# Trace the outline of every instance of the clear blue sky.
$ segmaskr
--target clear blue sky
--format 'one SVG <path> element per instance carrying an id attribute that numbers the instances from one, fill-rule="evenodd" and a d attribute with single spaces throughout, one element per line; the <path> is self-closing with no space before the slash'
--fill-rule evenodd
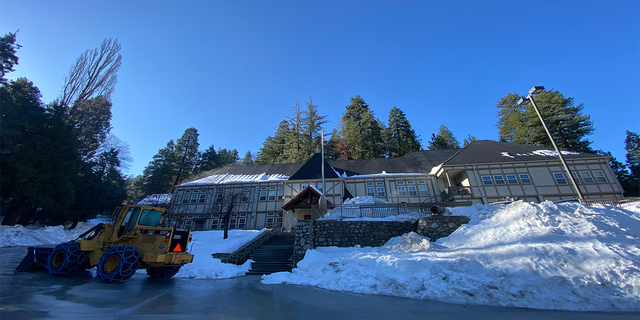
<path id="1" fill-rule="evenodd" d="M 404 111 L 425 145 L 443 123 L 462 141 L 469 133 L 479 139 L 498 139 L 496 101 L 511 92 L 525 94 L 534 84 L 557 90 L 583 104 L 596 126 L 593 148 L 610 151 L 622 162 L 625 158 L 624 144 L 625 130 L 640 132 L 640 6 L 637 0 L 590 1 L 584 0 L 520 1 L 231 1 L 62 1 L 0 0 L 0 34 L 18 30 L 19 64 L 9 78 L 26 77 L 41 89 L 45 104 L 57 98 L 68 70 L 82 52 L 99 46 L 104 38 L 116 37 L 122 45 L 123 62 L 113 100 L 113 133 L 130 145 L 134 160 L 129 174 L 140 174 L 155 153 L 171 139 L 178 139 L 189 126 L 199 129 L 201 147 L 237 148 L 241 157 L 249 150 L 257 152 L 297 100 L 304 101 L 311 95 L 321 114 L 329 116 L 328 132 L 337 125 L 350 97 L 360 94 L 383 122 L 387 122 L 389 111 L 394 105 Z"/>

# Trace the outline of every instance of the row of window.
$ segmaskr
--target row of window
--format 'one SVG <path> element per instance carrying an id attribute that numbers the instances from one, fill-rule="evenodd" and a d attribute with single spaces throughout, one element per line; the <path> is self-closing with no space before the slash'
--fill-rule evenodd
<path id="1" fill-rule="evenodd" d="M 595 171 L 591 172 L 587 171 L 583 171 L 579 172 L 572 172 L 573 177 L 577 184 L 585 183 L 604 183 L 608 182 L 602 171 Z M 553 173 L 555 179 L 558 184 L 569 184 L 563 173 Z"/>
<path id="2" fill-rule="evenodd" d="M 517 184 L 519 183 L 524 184 L 532 184 L 531 177 L 527 174 L 511 174 L 509 175 L 505 175 L 481 176 L 484 185 L 494 185 Z M 572 174 L 577 183 L 606 183 L 607 180 L 602 171 L 595 171 L 591 172 L 587 171 L 578 172 L 572 172 Z M 563 173 L 553 173 L 554 178 L 558 184 L 568 184 L 568 181 Z"/>

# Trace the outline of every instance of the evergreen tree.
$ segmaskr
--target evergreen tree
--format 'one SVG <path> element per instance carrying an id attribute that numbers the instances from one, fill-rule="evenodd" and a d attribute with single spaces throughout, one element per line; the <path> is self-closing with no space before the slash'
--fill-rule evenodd
<path id="1" fill-rule="evenodd" d="M 260 151 L 259 164 L 270 164 L 285 163 L 284 153 L 286 140 L 289 135 L 290 128 L 287 120 L 282 120 L 279 125 L 274 135 L 266 138 Z"/>
<path id="2" fill-rule="evenodd" d="M 306 103 L 307 109 L 303 117 L 303 122 L 304 124 L 302 129 L 303 143 L 304 161 L 312 157 L 314 153 L 321 150 L 322 137 L 321 137 L 324 124 L 328 123 L 327 116 L 321 116 L 318 111 L 318 106 L 313 104 L 313 100 L 309 96 L 309 102 Z"/>
<path id="3" fill-rule="evenodd" d="M 389 126 L 385 131 L 385 135 L 386 147 L 390 157 L 401 157 L 412 151 L 421 150 L 421 145 L 420 140 L 411 126 L 404 112 L 395 106 L 391 110 L 389 116 Z"/>
<path id="4" fill-rule="evenodd" d="M 325 148 L 325 158 L 332 161 L 337 160 L 345 160 L 349 159 L 349 151 L 347 147 L 344 139 L 336 128 L 334 128 Z"/>
<path id="5" fill-rule="evenodd" d="M 626 162 L 629 172 L 628 177 L 625 182 L 625 196 L 640 196 L 640 165 L 639 167 L 640 159 L 640 136 L 636 133 L 626 130 L 625 149 L 627 151 Z"/>
<path id="6" fill-rule="evenodd" d="M 157 154 L 153 156 L 153 160 L 149 164 L 144 170 L 143 175 L 145 181 L 144 183 L 143 192 L 146 196 L 154 194 L 159 194 L 170 193 L 175 180 L 176 148 L 174 140 L 172 139 L 167 143 L 166 147 L 159 150 Z"/>
<path id="7" fill-rule="evenodd" d="M 433 134 L 430 142 L 429 143 L 429 150 L 446 149 L 453 149 L 460 148 L 460 144 L 453 134 L 451 130 L 450 130 L 445 126 L 441 124 L 439 131 L 437 135 Z"/>
<path id="8" fill-rule="evenodd" d="M 304 145 L 303 136 L 304 114 L 298 100 L 293 108 L 293 116 L 288 117 L 288 130 L 284 140 L 283 163 L 297 163 L 306 161 L 308 158 Z"/>
<path id="9" fill-rule="evenodd" d="M 373 111 L 369 107 L 367 103 L 358 95 L 351 99 L 351 104 L 346 106 L 346 111 L 342 116 L 342 130 L 341 134 L 349 151 L 349 159 L 370 159 L 383 157 L 385 153 L 384 147 L 384 143 L 382 135 L 383 129 L 379 120 L 375 119 Z"/>
<path id="10" fill-rule="evenodd" d="M 565 98 L 559 91 L 551 91 L 544 91 L 536 95 L 534 99 L 551 133 L 559 148 L 566 150 L 582 152 L 593 152 L 590 148 L 591 141 L 585 138 L 595 130 L 589 115 L 582 114 L 583 105 L 574 106 L 574 97 Z M 517 106 L 517 102 L 520 98 L 519 94 L 512 93 L 502 98 L 498 103 L 498 127 L 500 141 L 523 144 L 530 144 L 538 146 L 553 147 L 533 107 L 526 105 Z"/>
<path id="11" fill-rule="evenodd" d="M 218 155 L 215 149 L 214 145 L 210 145 L 204 152 L 202 152 L 200 157 L 196 165 L 196 173 L 198 174 L 212 170 L 213 170 L 222 166 Z"/>
<path id="12" fill-rule="evenodd" d="M 193 175 L 197 162 L 200 157 L 199 150 L 198 152 L 199 144 L 198 139 L 199 135 L 198 130 L 192 127 L 187 129 L 186 129 L 181 138 L 178 139 L 175 150 L 176 155 L 175 156 L 176 161 L 175 165 L 176 169 L 176 176 L 173 185 L 177 185 L 182 180 Z"/>
<path id="13" fill-rule="evenodd" d="M 476 137 L 472 136 L 473 135 L 468 135 L 468 137 L 463 139 L 463 147 L 465 147 L 471 143 L 477 140 Z"/>
<path id="14" fill-rule="evenodd" d="M 16 55 L 17 50 L 21 47 L 19 44 L 16 44 L 16 33 L 8 33 L 4 36 L 0 38 L 0 84 L 6 84 L 7 80 L 5 77 L 7 73 L 14 71 L 13 67 L 18 64 L 19 59 Z"/>
<path id="15" fill-rule="evenodd" d="M 101 145 L 107 141 L 107 138 L 112 128 L 111 123 L 112 115 L 111 110 L 112 104 L 103 96 L 100 96 L 77 102 L 76 106 L 70 109 L 66 120 L 74 126 L 77 138 L 78 150 L 83 161 L 88 161 L 94 157 Z"/>
<path id="16" fill-rule="evenodd" d="M 230 150 L 230 149 L 223 148 L 218 150 L 217 153 L 219 157 L 221 167 L 238 164 L 237 163 L 239 159 L 237 149 Z"/>
<path id="17" fill-rule="evenodd" d="M 252 154 L 250 150 L 245 154 L 245 157 L 240 161 L 240 165 L 245 166 L 251 166 L 256 164 L 254 155 Z"/>
<path id="18" fill-rule="evenodd" d="M 10 225 L 17 223 L 27 225 L 38 210 L 52 218 L 64 216 L 75 199 L 75 185 L 77 177 L 76 164 L 78 157 L 72 129 L 64 120 L 64 110 L 55 105 L 45 108 L 40 99 L 40 90 L 24 77 L 0 86 L 0 113 L 0 150 L 2 154 L 0 158 L 0 197 L 6 214 L 3 224 Z"/>

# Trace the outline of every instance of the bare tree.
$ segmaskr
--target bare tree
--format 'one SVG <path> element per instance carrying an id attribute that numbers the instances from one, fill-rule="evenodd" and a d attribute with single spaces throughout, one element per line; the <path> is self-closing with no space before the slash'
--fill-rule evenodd
<path id="1" fill-rule="evenodd" d="M 114 91 L 117 80 L 117 72 L 121 64 L 121 46 L 117 39 L 109 38 L 104 40 L 100 47 L 92 50 L 87 50 L 77 59 L 75 64 L 71 68 L 68 75 L 65 79 L 65 84 L 62 91 L 62 96 L 60 100 L 62 104 L 73 108 L 77 102 L 80 102 L 95 96 L 103 96 L 110 101 L 110 94 Z"/>
<path id="2" fill-rule="evenodd" d="M 248 199 L 245 191 L 241 188 L 219 188 L 217 191 L 216 197 L 214 201 L 214 205 L 213 212 L 221 214 L 224 230 L 224 234 L 223 239 L 227 239 L 230 221 L 231 217 L 233 213 L 243 209 L 243 205 Z"/>

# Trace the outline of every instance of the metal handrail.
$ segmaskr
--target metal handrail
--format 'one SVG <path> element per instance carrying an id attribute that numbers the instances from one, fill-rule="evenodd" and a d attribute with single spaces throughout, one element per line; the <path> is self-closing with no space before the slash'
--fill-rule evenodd
<path id="1" fill-rule="evenodd" d="M 249 257 L 255 250 L 268 241 L 278 232 L 278 229 L 271 229 L 264 232 L 252 240 L 239 247 L 239 248 L 230 253 L 213 253 L 211 257 L 220 259 L 224 263 L 232 263 L 237 265 L 241 265 L 247 261 Z"/>

